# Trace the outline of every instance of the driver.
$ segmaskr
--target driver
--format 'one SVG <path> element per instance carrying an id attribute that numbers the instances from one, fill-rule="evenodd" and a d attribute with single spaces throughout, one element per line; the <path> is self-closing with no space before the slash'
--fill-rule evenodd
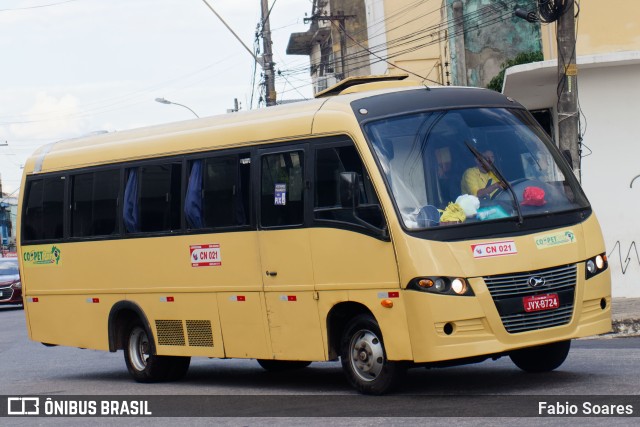
<path id="1" fill-rule="evenodd" d="M 492 171 L 486 169 L 480 160 L 476 158 L 476 166 L 467 169 L 464 173 L 461 180 L 461 188 L 462 194 L 468 194 L 477 196 L 479 198 L 484 198 L 492 196 L 498 189 L 503 189 L 504 185 L 496 176 Z M 489 149 L 486 149 L 481 152 L 485 159 L 492 165 L 495 159 L 493 151 Z"/>

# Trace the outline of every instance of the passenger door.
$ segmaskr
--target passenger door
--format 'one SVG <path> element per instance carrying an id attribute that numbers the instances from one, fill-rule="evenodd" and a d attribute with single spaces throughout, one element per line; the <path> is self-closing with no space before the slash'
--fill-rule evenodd
<path id="1" fill-rule="evenodd" d="M 312 225 L 309 238 L 313 257 L 314 277 L 317 291 L 338 290 L 346 290 L 397 289 L 399 285 L 397 267 L 393 245 L 385 232 L 386 222 L 375 191 L 365 167 L 352 141 L 346 137 L 334 137 L 313 143 L 313 191 L 314 195 Z M 341 194 L 341 177 L 343 173 L 354 173 L 357 177 L 357 187 L 354 192 L 357 199 L 356 206 L 343 206 Z"/>
<path id="2" fill-rule="evenodd" d="M 314 289 L 313 268 L 305 215 L 309 201 L 308 181 L 306 165 L 305 146 L 285 147 L 260 151 L 259 226 L 259 240 L 265 297 L 270 335 L 274 359 L 289 360 L 320 360 L 324 358 L 324 353 Z"/>

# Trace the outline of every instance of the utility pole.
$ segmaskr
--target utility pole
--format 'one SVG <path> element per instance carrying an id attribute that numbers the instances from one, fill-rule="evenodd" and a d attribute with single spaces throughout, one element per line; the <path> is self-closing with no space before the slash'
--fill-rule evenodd
<path id="1" fill-rule="evenodd" d="M 467 84 L 466 56 L 464 36 L 465 36 L 464 21 L 464 13 L 462 1 L 455 1 L 452 6 L 453 10 L 454 24 L 454 30 L 455 38 L 454 36 L 455 56 L 455 65 L 456 65 L 454 77 L 454 84 L 458 86 L 466 86 Z"/>
<path id="2" fill-rule="evenodd" d="M 349 18 L 355 18 L 355 15 L 345 15 L 343 11 L 339 11 L 334 15 L 321 15 L 317 14 L 309 18 L 304 18 L 304 22 L 308 23 L 312 21 L 331 21 L 329 22 L 337 21 L 338 25 L 340 40 L 340 49 L 341 71 L 339 75 L 336 75 L 336 78 L 339 82 L 347 77 L 348 71 L 346 62 L 347 60 L 347 49 L 346 30 L 345 21 Z"/>
<path id="3" fill-rule="evenodd" d="M 227 109 L 227 113 L 231 113 L 238 112 L 240 109 L 239 103 L 237 98 L 234 98 L 234 107 L 231 109 Z"/>
<path id="4" fill-rule="evenodd" d="M 272 53 L 272 45 L 269 18 L 269 11 L 267 3 L 268 0 L 261 0 L 262 24 L 263 47 L 264 53 L 261 58 L 257 57 L 255 53 L 249 48 L 227 23 L 214 9 L 206 0 L 202 0 L 204 4 L 208 7 L 240 43 L 247 52 L 253 57 L 255 61 L 263 70 L 265 75 L 266 93 L 266 102 L 267 106 L 276 105 L 276 99 L 273 56 Z"/>
<path id="5" fill-rule="evenodd" d="M 337 11 L 338 18 L 337 19 L 339 23 L 340 37 L 341 62 L 341 75 L 338 81 L 345 79 L 347 75 L 346 59 L 347 53 L 346 34 L 345 19 L 344 13 L 341 11 Z"/>
<path id="6" fill-rule="evenodd" d="M 572 0 L 567 10 L 562 13 L 557 22 L 558 75 L 559 90 L 560 89 L 557 108 L 559 136 L 559 147 L 562 153 L 571 158 L 571 166 L 576 177 L 581 181 L 581 154 L 579 136 L 579 120 L 577 82 L 576 49 L 574 4 Z"/>
<path id="7" fill-rule="evenodd" d="M 263 66 L 265 77 L 265 85 L 266 93 L 265 100 L 267 106 L 271 106 L 276 105 L 275 76 L 273 58 L 269 16 L 268 0 L 261 0 L 262 24 L 263 50 Z"/>

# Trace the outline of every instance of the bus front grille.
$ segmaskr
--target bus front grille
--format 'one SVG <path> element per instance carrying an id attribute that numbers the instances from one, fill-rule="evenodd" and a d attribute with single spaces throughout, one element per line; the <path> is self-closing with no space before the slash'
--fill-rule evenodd
<path id="1" fill-rule="evenodd" d="M 567 324 L 571 319 L 573 311 L 573 305 L 566 307 L 562 307 L 552 311 L 546 312 L 526 313 L 501 316 L 505 329 L 510 333 L 515 333 L 545 328 Z"/>
<path id="2" fill-rule="evenodd" d="M 569 323 L 573 314 L 574 298 L 577 275 L 577 264 L 572 264 L 541 270 L 483 277 L 493 299 L 506 331 L 510 333 L 517 333 L 564 325 Z M 546 294 L 558 294 L 559 307 L 555 309 L 532 312 L 525 312 L 523 299 L 526 297 Z M 529 283 L 531 278 L 536 278 L 538 284 L 542 278 L 544 284 L 537 287 L 531 287 Z"/>

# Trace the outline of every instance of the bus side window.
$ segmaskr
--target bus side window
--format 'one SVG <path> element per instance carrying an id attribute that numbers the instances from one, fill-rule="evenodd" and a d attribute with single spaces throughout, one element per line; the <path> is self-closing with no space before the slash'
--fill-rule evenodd
<path id="1" fill-rule="evenodd" d="M 59 239 L 63 237 L 64 198 L 64 177 L 51 177 L 42 179 L 30 181 L 27 190 L 27 203 L 25 208 L 24 229 L 24 241 L 34 240 Z"/>
<path id="2" fill-rule="evenodd" d="M 302 225 L 304 217 L 304 184 L 303 151 L 293 151 L 283 153 L 269 154 L 262 156 L 261 185 L 261 225 L 267 227 L 294 225 Z"/>
<path id="3" fill-rule="evenodd" d="M 345 172 L 355 172 L 359 177 L 358 205 L 357 215 L 368 223 L 377 227 L 382 228 L 384 221 L 375 192 L 357 151 L 353 145 L 317 149 L 315 159 L 315 186 L 314 219 L 342 222 L 360 225 L 362 224 L 354 216 L 352 206 L 342 206 L 340 199 L 340 173 Z"/>
<path id="4" fill-rule="evenodd" d="M 127 232 L 153 232 L 179 230 L 180 224 L 181 162 L 175 162 L 153 165 L 148 165 L 128 169 L 128 177 L 125 189 L 123 218 Z"/>
<path id="5" fill-rule="evenodd" d="M 71 207 L 71 237 L 79 237 L 103 236 L 118 233 L 117 222 L 117 213 L 120 170 L 114 169 L 100 172 L 79 174 L 72 176 Z"/>
<path id="6" fill-rule="evenodd" d="M 23 224 L 23 239 L 26 241 L 36 240 L 41 239 L 44 233 L 42 227 L 42 218 L 43 214 L 42 209 L 43 179 L 29 181 L 28 183 L 25 200 L 26 202 Z"/>
<path id="7" fill-rule="evenodd" d="M 140 194 L 139 201 L 140 227 L 142 232 L 168 231 L 180 229 L 180 194 L 181 162 L 163 164 L 140 167 Z"/>
<path id="8" fill-rule="evenodd" d="M 250 187 L 250 166 L 248 160 L 249 154 L 239 155 L 213 157 L 192 161 L 186 194 L 184 211 L 187 225 L 190 229 L 224 227 L 244 225 L 248 224 L 248 218 Z"/>

